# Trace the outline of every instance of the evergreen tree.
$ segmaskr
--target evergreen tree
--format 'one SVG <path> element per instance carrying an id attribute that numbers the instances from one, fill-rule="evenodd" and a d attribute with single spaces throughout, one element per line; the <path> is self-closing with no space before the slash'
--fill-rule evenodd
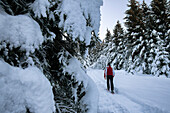
<path id="1" fill-rule="evenodd" d="M 151 31 L 149 26 L 151 26 L 151 23 L 150 18 L 151 20 L 150 14 L 150 10 L 148 6 L 145 2 L 144 0 L 143 1 L 143 2 L 141 6 L 141 19 L 140 23 L 141 33 L 142 31 L 140 38 L 141 44 L 142 42 L 141 46 L 143 46 L 141 51 L 140 54 L 139 59 L 143 59 L 140 65 L 142 67 L 140 68 L 143 73 L 150 74 L 149 62 L 148 60 L 149 56 L 149 52 L 151 48 L 151 47 L 149 43 L 152 38 L 149 37 L 152 36 L 148 34 L 151 34 Z"/>
<path id="2" fill-rule="evenodd" d="M 91 65 L 95 62 L 96 62 L 99 57 L 100 57 L 102 48 L 102 41 L 98 38 L 100 37 L 92 36 L 92 40 L 89 47 L 89 56 L 87 57 L 89 60 L 89 65 Z"/>
<path id="3" fill-rule="evenodd" d="M 139 38 L 138 34 L 140 19 L 140 10 L 141 10 L 139 6 L 139 3 L 135 0 L 130 0 L 129 3 L 128 7 L 131 9 L 129 9 L 124 13 L 126 13 L 126 17 L 124 19 L 126 20 L 125 24 L 127 28 L 127 37 L 129 41 L 130 44 L 134 43 L 136 40 L 137 39 Z"/>
<path id="4" fill-rule="evenodd" d="M 140 50 L 143 49 L 138 47 L 142 47 L 140 45 L 140 37 L 143 31 L 141 29 L 141 17 L 142 19 L 141 13 L 141 9 L 139 3 L 135 0 L 130 0 L 129 3 L 128 7 L 131 8 L 126 11 L 126 18 L 125 16 L 126 21 L 125 24 L 127 28 L 127 35 L 126 33 L 127 41 L 128 41 L 127 44 L 126 56 L 127 62 L 131 59 L 132 61 L 131 63 L 133 64 L 128 63 L 129 66 L 125 67 L 128 68 L 130 68 L 125 70 L 130 70 L 134 69 L 140 65 L 140 64 L 137 58 L 139 57 Z M 131 58 L 130 57 L 131 55 Z"/>
<path id="5" fill-rule="evenodd" d="M 153 29 L 153 25 L 155 23 L 153 23 L 154 21 L 151 14 L 150 7 L 146 5 L 148 4 L 145 3 L 145 1 L 143 1 L 142 5 L 141 9 L 142 7 L 142 19 L 143 23 L 141 27 L 142 27 L 144 35 L 143 34 L 143 39 L 145 39 L 144 43 L 145 49 L 145 51 L 144 49 L 142 56 L 143 54 L 144 61 L 142 65 L 142 72 L 147 74 L 151 74 L 152 64 L 152 63 L 154 60 L 154 58 L 156 54 L 154 50 L 156 45 L 157 40 L 156 38 L 156 34 Z"/>
<path id="6" fill-rule="evenodd" d="M 111 42 L 112 36 L 111 37 L 111 33 L 107 28 L 107 31 L 105 39 L 105 43 L 107 43 Z"/>
<path id="7" fill-rule="evenodd" d="M 113 42 L 115 46 L 115 50 L 114 52 L 115 56 L 113 62 L 113 66 L 114 64 L 115 69 L 120 70 L 118 69 L 123 69 L 123 67 L 125 59 L 124 57 L 125 53 L 124 54 L 125 50 L 124 52 L 125 46 L 125 39 L 124 35 L 125 37 L 124 31 L 120 23 L 119 22 L 118 20 L 117 23 L 113 31 Z"/>
<path id="8" fill-rule="evenodd" d="M 93 55 L 94 51 L 92 54 L 92 56 L 94 55 L 95 59 L 97 55 L 97 59 L 93 60 L 95 61 L 91 63 L 93 64 L 92 66 L 93 68 L 104 69 L 106 68 L 107 63 L 111 61 L 113 58 L 113 54 L 110 53 L 114 53 L 112 52 L 116 50 L 114 50 L 115 48 L 114 44 L 113 46 L 114 43 L 112 41 L 112 37 L 110 31 L 107 29 L 106 37 L 105 37 L 104 41 L 97 44 L 96 48 L 92 49 L 98 52 L 94 52 L 96 53 L 94 54 Z"/>
<path id="9" fill-rule="evenodd" d="M 146 3 L 145 2 L 144 0 L 140 8 L 139 21 L 139 28 L 138 32 L 140 37 L 139 38 L 137 42 L 138 44 L 134 46 L 134 48 L 132 54 L 132 59 L 133 63 L 132 68 L 133 69 L 136 71 L 139 71 L 143 73 L 150 74 L 151 72 L 151 68 L 150 68 L 152 64 L 151 63 L 153 60 L 153 58 L 148 58 L 154 55 L 150 52 L 150 51 L 152 47 L 151 48 L 151 43 L 152 43 L 154 39 L 155 41 L 155 34 L 151 32 L 153 31 L 151 30 L 152 24 L 152 17 L 150 15 L 150 10 Z M 151 54 L 153 55 L 150 55 Z"/>
<path id="10" fill-rule="evenodd" d="M 169 54 L 170 52 L 170 42 L 169 44 L 170 40 L 170 29 L 169 31 L 170 27 L 169 25 L 170 23 L 170 1 L 168 1 L 166 7 L 167 21 L 166 20 L 167 25 L 166 23 L 167 27 L 167 31 L 165 35 L 165 39 L 166 43 L 165 46 L 166 44 L 166 50 Z M 170 61 L 170 56 L 169 59 Z M 170 68 L 170 63 L 169 66 Z"/>
<path id="11" fill-rule="evenodd" d="M 169 25 L 168 27 L 169 22 L 168 17 L 169 13 L 167 8 L 169 7 L 167 7 L 168 3 L 167 0 L 153 0 L 151 3 L 151 11 L 152 17 L 154 21 L 154 22 L 153 26 L 157 33 L 161 39 L 165 40 L 166 36 L 166 34 L 169 28 L 168 29 Z"/>
<path id="12" fill-rule="evenodd" d="M 113 41 L 117 47 L 118 45 L 119 47 L 119 43 L 123 41 L 122 40 L 124 36 L 124 31 L 122 27 L 121 26 L 120 22 L 118 20 L 117 23 L 113 31 L 113 39 L 114 37 Z"/>
<path id="13" fill-rule="evenodd" d="M 168 76 L 169 70 L 169 51 L 168 53 L 167 48 L 169 44 L 167 43 L 169 26 L 168 14 L 169 14 L 167 7 L 168 3 L 167 0 L 153 0 L 151 3 L 151 15 L 153 19 L 153 25 L 152 30 L 153 30 L 156 37 L 155 46 L 155 54 L 151 73 L 152 73 L 157 76 L 164 75 Z"/>

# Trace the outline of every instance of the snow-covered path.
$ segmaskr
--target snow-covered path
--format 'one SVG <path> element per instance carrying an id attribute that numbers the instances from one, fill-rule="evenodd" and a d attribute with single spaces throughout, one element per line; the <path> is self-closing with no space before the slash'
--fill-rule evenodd
<path id="1" fill-rule="evenodd" d="M 170 79 L 164 78 L 160 78 L 151 76 L 143 75 L 142 76 L 136 75 L 135 76 L 127 73 L 124 71 L 116 71 L 116 76 L 114 79 L 114 84 L 117 94 L 112 94 L 106 90 L 106 80 L 104 80 L 103 74 L 103 70 L 100 70 L 88 69 L 88 74 L 93 80 L 96 84 L 99 91 L 98 113 L 170 113 Z"/>

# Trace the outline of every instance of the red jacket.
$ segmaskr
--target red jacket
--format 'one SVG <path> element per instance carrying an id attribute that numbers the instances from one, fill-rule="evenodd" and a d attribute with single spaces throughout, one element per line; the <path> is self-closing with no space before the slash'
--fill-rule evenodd
<path id="1" fill-rule="evenodd" d="M 113 70 L 111 66 L 107 67 L 107 68 L 104 72 L 104 77 L 105 79 L 107 75 L 112 75 L 114 78 L 113 71 Z"/>

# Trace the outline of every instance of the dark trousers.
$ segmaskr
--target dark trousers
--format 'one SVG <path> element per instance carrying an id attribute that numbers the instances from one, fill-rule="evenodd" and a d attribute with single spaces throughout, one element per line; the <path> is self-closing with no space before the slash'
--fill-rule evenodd
<path id="1" fill-rule="evenodd" d="M 113 80 L 113 76 L 111 75 L 107 75 L 107 88 L 109 91 L 111 85 L 111 91 L 115 90 L 114 89 Z M 110 81 L 110 85 L 109 83 Z"/>

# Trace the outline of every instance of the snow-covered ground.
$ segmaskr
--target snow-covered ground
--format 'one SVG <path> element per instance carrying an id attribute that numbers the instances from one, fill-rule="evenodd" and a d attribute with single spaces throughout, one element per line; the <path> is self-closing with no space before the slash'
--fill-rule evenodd
<path id="1" fill-rule="evenodd" d="M 104 72 L 105 71 L 101 70 L 88 69 L 87 73 L 93 80 L 96 84 L 99 91 L 98 113 L 170 113 L 170 79 L 158 77 L 155 77 L 146 75 L 142 75 L 136 74 L 137 75 L 132 75 L 122 70 L 120 71 L 115 71 L 116 75 L 114 79 L 114 84 L 116 92 L 117 93 L 113 95 L 108 90 L 107 92 L 106 81 L 103 74 Z"/>

